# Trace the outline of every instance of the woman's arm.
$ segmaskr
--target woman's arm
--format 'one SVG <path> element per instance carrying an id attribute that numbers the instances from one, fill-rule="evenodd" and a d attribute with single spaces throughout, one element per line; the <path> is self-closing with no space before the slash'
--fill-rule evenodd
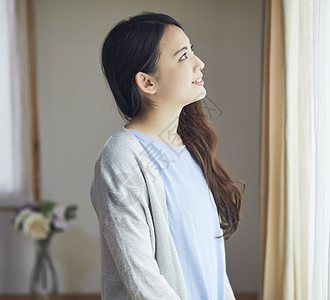
<path id="1" fill-rule="evenodd" d="M 145 211 L 148 207 L 148 199 L 147 188 L 145 180 L 134 154 L 114 153 L 105 149 L 101 154 L 95 165 L 94 174 L 91 190 L 91 198 L 99 219 L 101 225 L 101 229 L 116 265 L 117 270 L 124 286 L 131 299 L 154 299 L 179 300 L 179 297 L 161 274 L 157 262 L 153 256 L 149 228 L 146 220 Z"/>

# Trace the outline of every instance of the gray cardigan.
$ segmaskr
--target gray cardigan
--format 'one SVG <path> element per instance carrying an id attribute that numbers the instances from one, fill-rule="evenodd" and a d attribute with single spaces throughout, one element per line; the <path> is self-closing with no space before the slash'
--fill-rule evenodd
<path id="1" fill-rule="evenodd" d="M 90 193 L 91 200 L 99 221 L 101 237 L 101 259 L 102 299 L 111 300 L 134 299 L 171 300 L 188 299 L 184 279 L 176 249 L 169 230 L 165 191 L 159 171 L 150 159 L 137 139 L 130 131 L 123 127 L 109 138 L 96 161 Z M 226 277 L 226 300 L 235 299 L 227 275 Z"/>

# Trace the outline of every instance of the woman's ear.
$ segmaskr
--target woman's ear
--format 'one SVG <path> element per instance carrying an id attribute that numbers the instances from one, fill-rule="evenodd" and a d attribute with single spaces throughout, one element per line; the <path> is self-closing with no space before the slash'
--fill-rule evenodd
<path id="1" fill-rule="evenodd" d="M 147 94 L 154 94 L 156 91 L 156 87 L 154 81 L 154 80 L 151 76 L 147 74 L 142 72 L 138 72 L 135 76 L 135 81 L 137 85 L 141 90 L 142 91 Z"/>

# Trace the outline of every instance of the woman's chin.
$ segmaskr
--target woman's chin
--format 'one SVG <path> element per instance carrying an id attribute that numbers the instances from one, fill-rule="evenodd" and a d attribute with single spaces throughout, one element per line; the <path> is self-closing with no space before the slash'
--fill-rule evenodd
<path id="1" fill-rule="evenodd" d="M 205 88 L 203 86 L 203 88 L 197 96 L 195 100 L 195 101 L 200 100 L 204 98 L 205 98 L 207 93 Z"/>

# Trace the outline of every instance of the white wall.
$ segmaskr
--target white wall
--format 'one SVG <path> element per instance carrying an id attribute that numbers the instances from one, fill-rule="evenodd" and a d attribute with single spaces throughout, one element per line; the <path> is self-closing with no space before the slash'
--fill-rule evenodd
<path id="1" fill-rule="evenodd" d="M 42 185 L 42 196 L 66 204 L 79 204 L 78 219 L 73 221 L 67 232 L 57 235 L 53 241 L 51 251 L 60 279 L 60 291 L 64 293 L 75 292 L 98 292 L 100 288 L 100 260 L 98 222 L 88 197 L 93 167 L 96 157 L 109 136 L 126 123 L 121 119 L 103 78 L 99 63 L 99 50 L 104 36 L 115 23 L 124 18 L 144 10 L 168 13 L 184 25 L 198 55 L 205 63 L 204 73 L 205 85 L 208 95 L 223 111 L 221 117 L 212 116 L 211 120 L 218 133 L 218 155 L 233 177 L 248 183 L 242 210 L 243 217 L 237 234 L 226 243 L 227 271 L 235 292 L 257 292 L 258 285 L 258 191 L 262 54 L 262 0 L 192 1 L 170 1 L 132 0 L 128 1 L 84 0 L 35 0 L 37 39 L 37 72 L 41 146 Z M 0 223 L 2 241 L 0 245 L 0 293 L 28 292 L 28 278 L 34 256 L 33 247 L 27 239 L 18 233 L 14 233 L 8 224 L 10 219 L 9 214 L 1 212 Z"/>

